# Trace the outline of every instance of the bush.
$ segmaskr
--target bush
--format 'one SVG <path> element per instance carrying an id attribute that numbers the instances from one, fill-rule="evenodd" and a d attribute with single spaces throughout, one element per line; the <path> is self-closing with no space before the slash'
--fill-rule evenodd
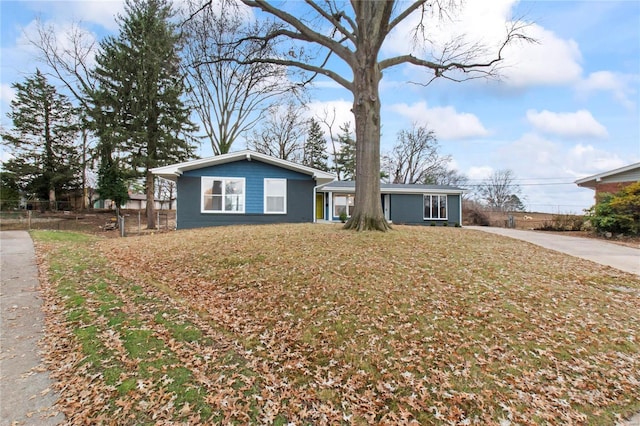
<path id="1" fill-rule="evenodd" d="M 551 221 L 546 221 L 539 227 L 535 228 L 536 230 L 555 231 L 579 231 L 583 229 L 584 225 L 584 219 L 582 216 L 567 214 L 557 214 L 553 216 Z"/>
<path id="2" fill-rule="evenodd" d="M 630 235 L 636 235 L 640 234 L 640 181 L 624 187 L 621 191 L 615 194 L 601 194 L 595 206 L 591 207 L 587 212 L 588 217 L 592 226 L 599 232 L 603 232 L 620 233 Z"/>
<path id="3" fill-rule="evenodd" d="M 470 225 L 486 226 L 490 226 L 490 221 L 489 217 L 486 212 L 482 210 L 480 206 L 474 204 L 467 209 L 465 215 L 467 220 Z"/>

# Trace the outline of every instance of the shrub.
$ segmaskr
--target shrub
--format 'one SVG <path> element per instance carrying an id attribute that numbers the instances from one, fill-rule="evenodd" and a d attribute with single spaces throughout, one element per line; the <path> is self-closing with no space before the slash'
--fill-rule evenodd
<path id="1" fill-rule="evenodd" d="M 588 217 L 592 226 L 599 232 L 608 232 L 635 235 L 640 234 L 640 181 L 624 187 L 621 191 L 615 194 L 601 194 L 595 206 L 591 207 L 587 212 Z"/>
<path id="2" fill-rule="evenodd" d="M 579 231 L 583 229 L 584 223 L 584 219 L 582 216 L 567 214 L 557 214 L 553 216 L 551 221 L 545 221 L 540 227 L 534 228 L 538 230 L 553 231 Z"/>
<path id="3" fill-rule="evenodd" d="M 467 220 L 471 225 L 488 226 L 490 225 L 489 217 L 478 205 L 474 205 L 466 210 L 466 214 Z"/>

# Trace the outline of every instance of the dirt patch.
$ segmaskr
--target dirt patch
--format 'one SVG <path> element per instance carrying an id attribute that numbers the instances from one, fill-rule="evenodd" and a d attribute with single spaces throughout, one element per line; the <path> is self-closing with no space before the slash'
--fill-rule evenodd
<path id="1" fill-rule="evenodd" d="M 0 230 L 34 230 L 32 229 L 74 231 L 100 235 L 110 237 L 116 237 L 122 235 L 117 226 L 116 212 L 112 210 L 95 210 L 77 211 L 42 212 L 22 210 L 0 213 Z M 135 235 L 151 233 L 162 231 L 174 230 L 176 226 L 176 210 L 163 210 L 159 212 L 158 229 L 147 229 L 147 217 L 145 211 L 133 210 L 122 210 L 120 214 L 124 217 L 125 227 L 125 235 Z"/>

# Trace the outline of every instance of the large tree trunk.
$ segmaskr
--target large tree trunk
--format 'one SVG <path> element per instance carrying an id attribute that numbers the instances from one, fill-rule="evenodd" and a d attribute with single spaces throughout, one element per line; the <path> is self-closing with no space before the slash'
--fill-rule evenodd
<path id="1" fill-rule="evenodd" d="M 155 203 L 154 196 L 155 191 L 154 184 L 154 176 L 150 171 L 146 171 L 146 205 L 147 225 L 147 229 L 156 229 Z"/>
<path id="2" fill-rule="evenodd" d="M 391 228 L 385 218 L 382 209 L 380 189 L 380 132 L 381 128 L 380 117 L 381 103 L 379 97 L 379 83 L 382 76 L 377 63 L 376 55 L 365 51 L 358 54 L 359 67 L 354 73 L 354 80 L 355 86 L 353 112 L 355 117 L 356 137 L 356 187 L 354 212 L 345 225 L 345 229 L 353 229 L 359 231 L 372 230 L 385 231 Z"/>
<path id="3" fill-rule="evenodd" d="M 56 193 L 55 189 L 50 188 L 49 191 L 49 207 L 51 211 L 57 211 L 57 206 Z"/>

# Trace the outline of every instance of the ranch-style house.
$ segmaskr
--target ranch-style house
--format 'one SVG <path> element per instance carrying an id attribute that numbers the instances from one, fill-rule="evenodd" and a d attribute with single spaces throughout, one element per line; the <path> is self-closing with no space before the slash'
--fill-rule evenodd
<path id="1" fill-rule="evenodd" d="M 151 170 L 154 175 L 177 182 L 177 229 L 184 229 L 223 225 L 316 222 L 321 221 L 336 222 L 351 214 L 354 204 L 355 182 L 337 181 L 334 174 L 252 151 L 246 150 L 155 168 Z M 381 202 L 385 216 L 391 223 L 430 225 L 460 225 L 462 220 L 462 189 L 450 186 L 381 184 Z"/>

